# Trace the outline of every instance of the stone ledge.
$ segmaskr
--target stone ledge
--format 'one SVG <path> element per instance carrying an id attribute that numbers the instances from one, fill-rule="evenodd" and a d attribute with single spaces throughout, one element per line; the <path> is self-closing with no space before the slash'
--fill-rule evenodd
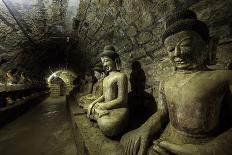
<path id="1" fill-rule="evenodd" d="M 14 102 L 14 104 L 6 106 L 7 107 L 0 108 L 0 127 L 11 121 L 15 119 L 19 116 L 23 114 L 23 113 L 37 104 L 49 96 L 49 93 L 47 92 L 42 92 L 33 94 L 29 97 L 27 97 L 24 99 L 19 100 Z"/>
<path id="2" fill-rule="evenodd" d="M 122 155 L 121 148 L 119 141 L 120 140 L 112 140 L 103 135 L 99 128 L 98 128 L 96 123 L 92 122 L 87 118 L 85 113 L 75 104 L 74 99 L 72 96 L 67 96 L 66 101 L 67 101 L 68 109 L 69 107 L 72 122 L 76 145 L 78 151 L 78 155 Z"/>

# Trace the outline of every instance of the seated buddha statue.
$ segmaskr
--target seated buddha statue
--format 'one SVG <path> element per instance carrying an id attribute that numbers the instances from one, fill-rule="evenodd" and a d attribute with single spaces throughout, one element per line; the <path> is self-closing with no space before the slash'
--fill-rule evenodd
<path id="1" fill-rule="evenodd" d="M 195 12 L 188 10 L 180 10 L 170 14 L 167 18 L 166 25 L 166 29 L 163 35 L 163 42 L 169 57 L 174 66 L 175 70 L 173 75 L 163 80 L 160 84 L 158 106 L 157 112 L 150 117 L 145 123 L 138 128 L 127 133 L 122 137 L 121 141 L 125 155 L 145 154 L 154 155 L 169 155 L 173 154 L 180 155 L 212 155 L 214 154 L 229 155 L 232 151 L 232 70 L 213 70 L 208 68 L 212 61 L 209 61 L 214 53 L 211 48 L 211 41 L 208 28 L 205 23 L 197 19 Z"/>
<path id="2" fill-rule="evenodd" d="M 104 47 L 104 51 L 100 54 L 101 61 L 105 70 L 109 75 L 103 79 L 103 93 L 101 97 L 100 97 L 89 105 L 88 110 L 87 116 L 91 119 L 96 121 L 103 134 L 109 137 L 117 136 L 123 133 L 125 129 L 126 125 L 128 121 L 128 107 L 127 103 L 128 97 L 128 82 L 126 74 L 120 71 L 121 67 L 120 59 L 118 54 L 113 46 L 109 45 Z"/>
<path id="3" fill-rule="evenodd" d="M 103 71 L 103 66 L 100 64 L 98 64 L 93 68 L 94 72 L 94 76 L 96 77 L 97 81 L 93 86 L 92 93 L 81 97 L 79 101 L 79 106 L 83 107 L 83 109 L 87 110 L 88 107 L 90 103 L 91 103 L 95 100 L 101 96 L 102 96 L 103 92 L 103 80 L 105 76 L 104 69 Z"/>

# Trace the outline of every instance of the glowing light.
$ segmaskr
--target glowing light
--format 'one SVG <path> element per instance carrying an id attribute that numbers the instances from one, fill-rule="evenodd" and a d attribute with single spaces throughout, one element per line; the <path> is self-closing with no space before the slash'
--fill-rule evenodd
<path id="1" fill-rule="evenodd" d="M 48 85 L 49 83 L 50 85 L 50 82 L 53 77 L 57 77 L 61 78 L 64 82 L 68 82 L 70 80 L 65 76 L 61 76 L 65 74 L 70 74 L 74 77 L 76 77 L 76 76 L 73 72 L 66 70 L 59 70 L 54 72 L 47 78 Z"/>

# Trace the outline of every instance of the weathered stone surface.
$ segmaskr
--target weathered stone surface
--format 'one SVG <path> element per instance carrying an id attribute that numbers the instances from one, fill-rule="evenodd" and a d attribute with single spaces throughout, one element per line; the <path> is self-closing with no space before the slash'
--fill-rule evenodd
<path id="1" fill-rule="evenodd" d="M 148 56 L 144 58 L 139 59 L 141 60 L 139 61 L 143 64 L 148 65 L 153 63 L 155 61 L 150 57 Z"/>
<path id="2" fill-rule="evenodd" d="M 147 27 L 152 25 L 154 22 L 154 20 L 150 13 L 146 12 L 142 12 L 144 13 L 139 17 L 140 18 L 136 20 L 135 23 L 137 25 L 138 29 L 143 29 Z"/>
<path id="3" fill-rule="evenodd" d="M 137 60 L 138 59 L 146 56 L 146 52 L 145 52 L 144 48 L 138 48 L 140 49 L 133 50 L 131 53 L 131 57 L 133 60 Z"/>
<path id="4" fill-rule="evenodd" d="M 137 31 L 136 27 L 134 26 L 130 26 L 127 31 L 127 35 L 131 37 L 132 37 L 136 36 L 138 32 Z"/>
<path id="5" fill-rule="evenodd" d="M 150 51 L 155 52 L 155 50 L 159 49 L 161 46 L 160 40 L 153 40 L 143 45 L 143 47 L 144 47 L 146 51 Z"/>
<path id="6" fill-rule="evenodd" d="M 152 34 L 149 32 L 142 32 L 138 35 L 137 39 L 139 44 L 145 44 L 149 42 L 152 38 Z"/>

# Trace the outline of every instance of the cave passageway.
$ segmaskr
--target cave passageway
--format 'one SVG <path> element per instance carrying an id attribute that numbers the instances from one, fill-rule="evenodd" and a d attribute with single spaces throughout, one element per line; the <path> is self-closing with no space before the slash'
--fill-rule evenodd
<path id="1" fill-rule="evenodd" d="M 70 117 L 67 110 L 66 105 L 65 97 L 61 97 L 53 98 L 49 97 L 41 103 L 23 115 L 0 129 L 0 151 L 2 155 L 18 155 L 16 154 L 25 155 L 44 155 L 42 154 L 51 155 L 76 155 L 76 149 L 74 139 L 71 129 L 72 129 L 71 124 Z"/>

